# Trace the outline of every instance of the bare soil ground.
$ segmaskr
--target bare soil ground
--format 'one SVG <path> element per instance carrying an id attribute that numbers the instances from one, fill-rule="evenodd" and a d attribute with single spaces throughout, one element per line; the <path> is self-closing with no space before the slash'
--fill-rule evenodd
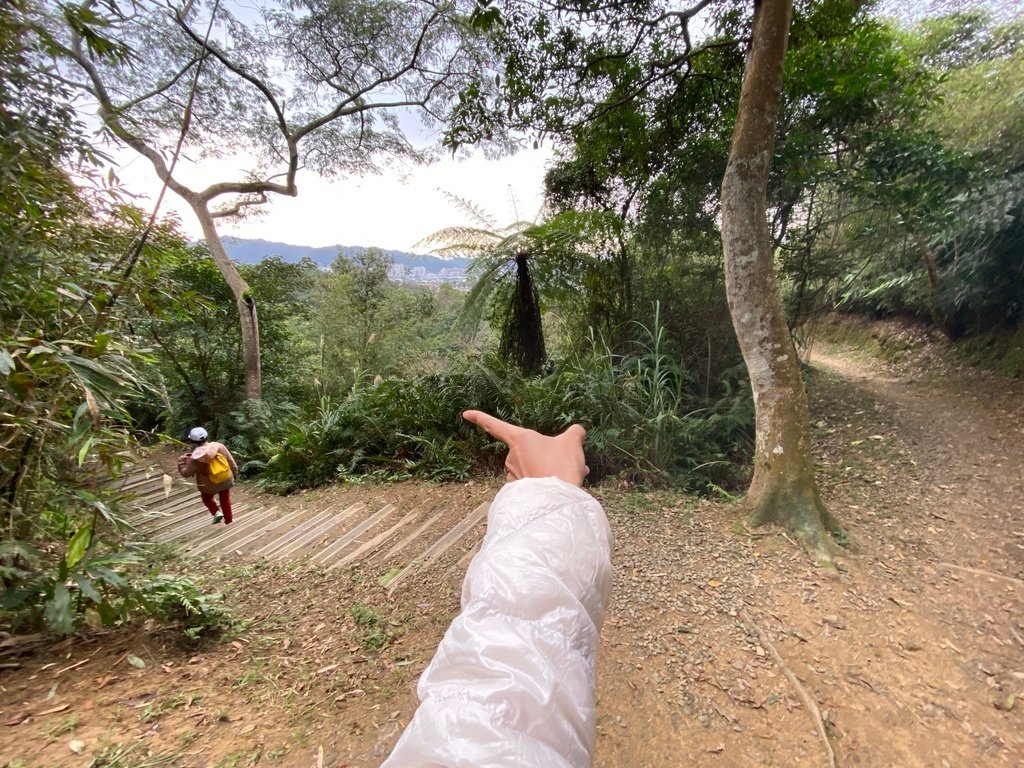
<path id="1" fill-rule="evenodd" d="M 896 367 L 838 349 L 817 350 L 809 382 L 824 497 L 850 531 L 850 551 L 837 575 L 819 571 L 778 530 L 747 530 L 740 503 L 599 487 L 615 533 L 615 582 L 599 661 L 597 766 L 638 768 L 680 766 L 825 766 L 832 750 L 837 766 L 1019 766 L 1024 764 L 1024 610 L 1024 395 L 1021 384 L 958 368 L 939 355 L 920 355 Z M 149 625 L 49 642 L 0 645 L 0 766 L 178 766 L 192 768 L 268 765 L 306 767 L 377 766 L 415 710 L 415 682 L 456 610 L 467 552 L 460 552 L 388 598 L 369 567 L 327 572 L 303 563 L 253 562 L 226 557 L 183 564 L 204 586 L 221 588 L 247 626 L 228 640 L 198 648 L 182 647 L 171 630 Z M 465 506 L 498 486 L 403 485 L 386 489 L 398 503 L 420 503 L 427 495 Z M 326 503 L 347 489 L 327 489 L 284 503 Z"/>

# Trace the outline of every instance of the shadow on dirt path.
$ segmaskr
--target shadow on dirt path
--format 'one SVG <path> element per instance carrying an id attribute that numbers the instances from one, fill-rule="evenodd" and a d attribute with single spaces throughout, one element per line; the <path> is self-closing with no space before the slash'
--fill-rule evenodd
<path id="1" fill-rule="evenodd" d="M 991 570 L 1024 580 L 1024 395 L 1020 383 L 982 374 L 955 370 L 923 380 L 839 355 L 817 351 L 813 362 L 894 409 L 895 427 L 908 446 L 918 467 L 917 490 L 912 499 L 934 518 L 948 524 L 959 535 L 939 536 L 930 542 L 937 553 L 968 567 L 991 566 Z"/>
<path id="2" fill-rule="evenodd" d="M 740 505 L 698 503 L 684 513 L 656 500 L 643 515 L 607 499 L 617 536 L 617 582 L 599 675 L 599 733 L 596 766 L 823 766 L 833 749 L 838 766 L 1024 766 L 1024 719 L 1017 699 L 1024 691 L 1024 402 L 1019 385 L 956 369 L 929 378 L 857 360 L 847 352 L 817 353 L 809 382 L 822 488 L 827 504 L 848 527 L 854 546 L 837 579 L 815 571 L 779 531 L 746 531 Z M 822 714 L 829 744 L 827 749 L 805 702 L 812 700 Z M 788 669 L 806 692 L 805 700 L 783 673 Z"/>

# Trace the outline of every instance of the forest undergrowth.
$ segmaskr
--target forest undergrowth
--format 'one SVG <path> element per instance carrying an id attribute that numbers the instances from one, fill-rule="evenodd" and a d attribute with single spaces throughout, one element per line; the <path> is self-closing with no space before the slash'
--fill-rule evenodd
<path id="1" fill-rule="evenodd" d="M 1015 382 L 964 367 L 933 346 L 914 342 L 913 351 L 890 363 L 859 350 L 818 343 L 809 380 L 819 466 L 826 503 L 847 522 L 851 539 L 837 575 L 820 572 L 779 530 L 747 528 L 741 504 L 686 495 L 671 489 L 647 491 L 608 483 L 594 488 L 613 524 L 615 580 L 599 661 L 597 766 L 753 765 L 822 766 L 833 753 L 837 764 L 867 766 L 1018 765 L 1024 757 L 1019 698 L 1024 692 L 1024 616 L 1023 443 L 1024 400 Z M 1 644 L 0 766 L 26 768 L 41 766 L 377 766 L 415 710 L 415 682 L 457 608 L 462 571 L 423 575 L 389 597 L 372 571 L 320 571 L 301 562 L 253 561 L 227 556 L 179 564 L 200 587 L 222 591 L 238 622 L 220 641 L 185 646 L 156 622 L 110 631 L 82 630 L 58 644 L 41 636 Z M 428 497 L 441 501 L 462 484 L 401 483 L 388 490 L 397 505 Z M 334 491 L 328 488 L 287 496 L 285 504 L 328 505 Z"/>

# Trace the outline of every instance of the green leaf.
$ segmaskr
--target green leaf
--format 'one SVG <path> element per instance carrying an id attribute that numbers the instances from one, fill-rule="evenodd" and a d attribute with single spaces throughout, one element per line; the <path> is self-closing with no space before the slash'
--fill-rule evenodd
<path id="1" fill-rule="evenodd" d="M 60 286 L 56 288 L 58 294 L 62 295 L 75 301 L 80 302 L 85 301 L 84 297 L 76 294 Z"/>
<path id="2" fill-rule="evenodd" d="M 0 559 L 7 559 L 12 560 L 16 558 L 23 558 L 31 564 L 43 558 L 43 553 L 23 541 L 11 540 L 0 542 Z"/>
<path id="3" fill-rule="evenodd" d="M 106 350 L 111 339 L 110 335 L 104 333 L 100 333 L 96 335 L 94 342 L 94 353 L 98 356 L 103 354 Z"/>
<path id="4" fill-rule="evenodd" d="M 55 354 L 56 350 L 45 344 L 41 343 L 32 347 L 32 349 L 28 352 L 27 357 L 31 358 L 43 354 Z"/>
<path id="5" fill-rule="evenodd" d="M 99 565 L 91 564 L 86 568 L 89 575 L 115 588 L 121 588 L 126 586 L 126 581 L 118 574 L 105 566 Z"/>
<path id="6" fill-rule="evenodd" d="M 91 542 L 92 534 L 92 524 L 91 522 L 78 530 L 71 539 L 65 557 L 65 561 L 69 570 L 79 562 L 86 552 Z"/>
<path id="7" fill-rule="evenodd" d="M 398 575 L 402 569 L 400 566 L 395 566 L 382 575 L 378 579 L 378 584 L 383 587 L 387 587 Z"/>
<path id="8" fill-rule="evenodd" d="M 501 16 L 500 11 L 496 8 L 492 7 L 485 10 L 478 8 L 474 10 L 470 17 L 470 23 L 474 30 L 480 32 L 488 32 L 501 23 Z"/>
<path id="9" fill-rule="evenodd" d="M 119 617 L 117 610 L 109 603 L 104 601 L 97 604 L 95 607 L 102 621 L 105 626 L 110 626 L 114 625 Z"/>
<path id="10" fill-rule="evenodd" d="M 78 466 L 81 467 L 93 443 L 93 438 L 90 437 L 85 440 L 78 453 L 77 462 Z"/>
<path id="11" fill-rule="evenodd" d="M 0 609 L 7 611 L 15 609 L 37 594 L 37 589 L 18 587 L 5 589 L 0 595 Z"/>
<path id="12" fill-rule="evenodd" d="M 56 635 L 67 635 L 73 632 L 75 616 L 71 606 L 71 596 L 69 591 L 63 583 L 59 583 L 55 586 L 53 596 L 45 605 L 43 613 L 47 625 Z"/>
<path id="13" fill-rule="evenodd" d="M 98 557 L 90 559 L 88 569 L 98 565 L 121 564 L 136 564 L 144 562 L 144 558 L 137 552 L 123 550 L 121 551 L 108 553 Z"/>
<path id="14" fill-rule="evenodd" d="M 96 589 L 91 579 L 86 574 L 77 574 L 73 577 L 75 582 L 78 586 L 81 594 L 94 603 L 100 603 L 104 600 L 101 595 Z"/>
<path id="15" fill-rule="evenodd" d="M 99 362 L 73 354 L 65 354 L 61 358 L 83 383 L 88 386 L 97 394 L 105 396 L 120 396 L 132 394 L 135 390 L 135 383 L 104 366 Z"/>
<path id="16" fill-rule="evenodd" d="M 146 663 L 144 660 L 137 656 L 129 654 L 127 657 L 128 662 L 134 667 L 139 669 L 143 669 L 146 667 Z"/>

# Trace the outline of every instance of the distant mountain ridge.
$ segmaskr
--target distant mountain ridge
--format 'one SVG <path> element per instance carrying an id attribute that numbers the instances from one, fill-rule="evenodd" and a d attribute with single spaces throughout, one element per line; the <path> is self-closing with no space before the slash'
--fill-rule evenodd
<path id="1" fill-rule="evenodd" d="M 369 246 L 333 246 L 317 247 L 293 245 L 259 239 L 247 239 L 231 237 L 224 237 L 223 242 L 228 254 L 232 259 L 241 263 L 254 264 L 266 258 L 277 256 L 287 263 L 296 263 L 306 256 L 323 268 L 329 268 L 340 252 L 350 260 L 369 249 Z M 391 257 L 395 264 L 401 264 L 409 268 L 424 267 L 428 273 L 435 273 L 443 269 L 466 268 L 469 262 L 464 259 L 443 259 L 435 256 L 415 254 L 396 250 L 380 249 Z"/>

